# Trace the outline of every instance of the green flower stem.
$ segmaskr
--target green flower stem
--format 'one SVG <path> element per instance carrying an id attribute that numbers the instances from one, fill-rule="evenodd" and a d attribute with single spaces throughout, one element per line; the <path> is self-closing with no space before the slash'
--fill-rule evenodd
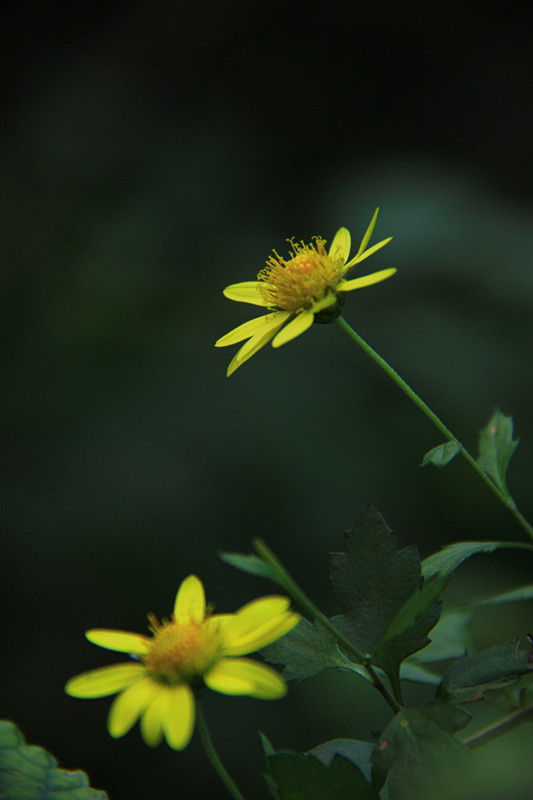
<path id="1" fill-rule="evenodd" d="M 243 796 L 225 768 L 215 748 L 211 738 L 201 706 L 200 701 L 197 701 L 197 726 L 204 749 L 212 765 L 226 788 L 234 800 L 244 800 Z"/>
<path id="2" fill-rule="evenodd" d="M 491 490 L 506 507 L 526 533 L 533 539 L 533 527 L 519 511 L 512 497 L 506 495 L 501 491 L 458 439 L 432 410 L 393 368 L 361 337 L 351 327 L 341 315 L 336 321 L 340 328 L 376 363 L 381 367 L 384 371 L 430 420 L 446 439 L 457 444 L 461 453 L 466 460 Z"/>
<path id="3" fill-rule="evenodd" d="M 523 723 L 529 720 L 533 720 L 533 703 L 517 709 L 511 713 L 488 725 L 470 736 L 463 739 L 462 744 L 472 749 L 476 749 Z"/>
<path id="4" fill-rule="evenodd" d="M 345 637 L 315 605 L 299 586 L 273 552 L 262 539 L 257 538 L 253 540 L 254 548 L 264 562 L 273 571 L 276 582 L 280 584 L 296 603 L 312 618 L 320 622 L 342 646 L 348 652 L 365 668 L 376 688 L 382 695 L 395 714 L 402 708 L 367 658 Z"/>

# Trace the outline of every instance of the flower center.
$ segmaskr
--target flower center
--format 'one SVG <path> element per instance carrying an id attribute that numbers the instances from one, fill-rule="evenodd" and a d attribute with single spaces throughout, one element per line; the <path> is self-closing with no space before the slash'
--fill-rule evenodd
<path id="1" fill-rule="evenodd" d="M 142 657 L 143 662 L 154 678 L 164 683 L 179 683 L 185 680 L 190 683 L 199 683 L 203 674 L 218 660 L 222 651 L 221 644 L 215 630 L 201 622 L 193 621 L 179 624 L 174 621 L 159 623 L 154 617 L 150 617 L 154 636 L 148 653 Z"/>
<path id="2" fill-rule="evenodd" d="M 265 284 L 259 288 L 269 306 L 286 311 L 297 312 L 310 308 L 329 293 L 334 291 L 342 276 L 343 259 L 335 260 L 328 255 L 324 246 L 326 241 L 318 237 L 314 237 L 314 244 L 308 244 L 291 242 L 292 248 L 291 258 L 284 259 L 274 250 L 274 255 L 269 257 L 266 267 L 258 273 L 258 280 Z"/>

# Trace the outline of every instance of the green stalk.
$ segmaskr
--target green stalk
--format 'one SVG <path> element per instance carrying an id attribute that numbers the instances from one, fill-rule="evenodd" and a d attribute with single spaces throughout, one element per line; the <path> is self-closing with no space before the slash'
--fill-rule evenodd
<path id="1" fill-rule="evenodd" d="M 339 316 L 336 321 L 340 328 L 387 374 L 428 418 L 447 440 L 456 443 L 462 455 L 479 476 L 510 512 L 529 537 L 533 539 L 533 527 L 520 512 L 512 498 L 504 494 L 481 467 L 464 446 L 435 413 L 396 371 L 360 336 L 355 332 L 342 316 Z"/>
<path id="2" fill-rule="evenodd" d="M 197 726 L 203 746 L 209 760 L 226 788 L 234 800 L 245 800 L 243 796 L 227 771 L 220 758 L 211 738 L 201 706 L 200 701 L 197 701 Z"/>
<path id="3" fill-rule="evenodd" d="M 493 723 L 488 725 L 474 734 L 463 739 L 462 744 L 472 749 L 477 749 L 492 740 L 525 722 L 533 719 L 533 703 L 517 709 Z"/>

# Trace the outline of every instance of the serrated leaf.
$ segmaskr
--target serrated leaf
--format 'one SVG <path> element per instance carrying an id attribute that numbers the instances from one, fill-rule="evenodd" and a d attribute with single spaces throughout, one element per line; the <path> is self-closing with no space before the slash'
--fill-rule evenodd
<path id="1" fill-rule="evenodd" d="M 448 582 L 448 578 L 439 576 L 423 584 L 420 590 L 416 591 L 400 609 L 394 618 L 389 624 L 376 648 L 377 653 L 385 643 L 396 637 L 400 636 L 412 626 L 414 622 L 438 600 Z"/>
<path id="2" fill-rule="evenodd" d="M 399 664 L 409 655 L 424 647 L 428 642 L 427 632 L 436 624 L 440 611 L 439 604 L 434 602 L 419 613 L 416 607 L 408 628 L 402 619 L 402 633 L 380 645 L 382 639 L 402 608 L 422 586 L 421 566 L 417 550 L 413 546 L 397 551 L 394 536 L 381 515 L 370 506 L 359 517 L 352 531 L 345 536 L 346 553 L 330 555 L 330 577 L 334 593 L 344 613 L 331 621 L 363 654 L 372 659 L 379 645 L 380 651 L 374 665 L 383 669 L 391 681 L 395 692 L 399 697 Z"/>
<path id="3" fill-rule="evenodd" d="M 224 551 L 218 551 L 219 556 L 223 562 L 237 569 L 248 574 L 265 578 L 277 582 L 275 574 L 265 562 L 254 554 L 244 554 L 236 552 Z"/>
<path id="4" fill-rule="evenodd" d="M 336 640 L 331 633 L 318 622 L 311 624 L 306 619 L 301 619 L 297 626 L 282 638 L 262 649 L 262 654 L 269 663 L 286 665 L 281 675 L 287 680 L 295 679 L 300 680 L 307 679 L 329 668 L 337 668 L 355 671 L 369 681 L 369 675 L 363 667 L 354 663 L 340 651 Z"/>
<path id="5" fill-rule="evenodd" d="M 69 771 L 59 768 L 54 757 L 41 747 L 26 745 L 23 735 L 13 722 L 0 721 L 0 797 L 4 800 L 108 800 L 105 792 L 89 788 L 87 775 L 80 771 Z"/>
<path id="6" fill-rule="evenodd" d="M 438 623 L 431 633 L 431 642 L 427 647 L 411 656 L 406 663 L 414 663 L 418 664 L 432 663 L 461 657 L 472 644 L 469 629 L 471 613 L 464 610 L 454 609 L 443 614 Z"/>
<path id="7" fill-rule="evenodd" d="M 520 650 L 518 642 L 512 642 L 504 645 L 496 646 L 476 655 L 471 656 L 466 654 L 452 665 L 443 676 L 439 690 L 439 695 L 446 698 L 452 702 L 469 702 L 482 699 L 486 691 L 502 689 L 518 681 L 521 676 L 529 674 L 533 671 L 533 663 L 531 659 L 531 652 Z"/>
<path id="8" fill-rule="evenodd" d="M 512 439 L 513 431 L 513 421 L 511 416 L 506 416 L 497 408 L 485 428 L 481 431 L 479 441 L 479 455 L 477 461 L 480 467 L 484 470 L 503 493 L 510 498 L 506 483 L 506 474 L 510 460 L 520 441 Z"/>
<path id="9" fill-rule="evenodd" d="M 469 768 L 471 761 L 470 752 L 454 738 L 453 734 L 467 725 L 471 717 L 461 709 L 443 704 L 435 703 L 425 707 L 406 709 L 396 715 L 384 731 L 374 753 L 374 776 L 382 779 L 388 774 L 388 788 L 390 800 L 433 800 L 437 797 L 454 797 L 454 786 L 460 786 L 463 772 Z"/>
<path id="10" fill-rule="evenodd" d="M 468 605 L 476 607 L 479 606 L 496 605 L 509 602 L 513 602 L 533 599 L 533 584 L 530 584 L 504 593 L 500 593 L 472 603 Z"/>
<path id="11" fill-rule="evenodd" d="M 420 466 L 424 467 L 430 464 L 439 468 L 445 467 L 460 451 L 460 446 L 456 439 L 434 447 L 426 453 Z"/>
<path id="12" fill-rule="evenodd" d="M 321 763 L 328 767 L 336 755 L 342 756 L 356 765 L 361 771 L 368 782 L 372 783 L 372 760 L 374 749 L 373 743 L 356 740 L 339 738 L 321 744 L 309 751 L 306 755 L 311 755 L 318 759 Z"/>
<path id="13" fill-rule="evenodd" d="M 446 576 L 451 575 L 456 568 L 465 560 L 476 554 L 489 553 L 502 548 L 514 548 L 525 549 L 533 551 L 533 545 L 523 543 L 513 542 L 485 541 L 483 542 L 475 541 L 464 541 L 455 543 L 447 546 L 425 559 L 422 563 L 422 574 L 426 580 L 436 575 Z"/>
<path id="14" fill-rule="evenodd" d="M 339 755 L 335 755 L 328 767 L 312 756 L 281 752 L 267 757 L 268 773 L 275 785 L 277 797 L 281 800 L 356 800 L 379 800 L 379 795 L 375 787 L 367 781 L 358 767 L 351 761 Z"/>

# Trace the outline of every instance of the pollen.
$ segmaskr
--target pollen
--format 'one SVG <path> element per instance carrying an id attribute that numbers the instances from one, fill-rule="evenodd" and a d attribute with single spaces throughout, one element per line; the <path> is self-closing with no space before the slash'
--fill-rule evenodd
<path id="1" fill-rule="evenodd" d="M 191 621 L 184 624 L 178 624 L 174 620 L 160 624 L 152 618 L 154 637 L 149 651 L 142 659 L 145 665 L 154 678 L 163 683 L 177 684 L 185 680 L 192 684 L 201 680 L 202 675 L 219 659 L 221 652 L 220 643 L 212 627 L 210 629 L 202 622 Z"/>
<path id="2" fill-rule="evenodd" d="M 282 258 L 276 251 L 267 261 L 266 267 L 258 273 L 258 279 L 262 284 L 259 289 L 269 307 L 295 313 L 312 308 L 315 303 L 334 292 L 342 277 L 343 260 L 330 258 L 325 249 L 325 240 L 319 237 L 314 237 L 314 243 L 308 245 L 291 241 L 292 253 L 289 259 Z"/>

